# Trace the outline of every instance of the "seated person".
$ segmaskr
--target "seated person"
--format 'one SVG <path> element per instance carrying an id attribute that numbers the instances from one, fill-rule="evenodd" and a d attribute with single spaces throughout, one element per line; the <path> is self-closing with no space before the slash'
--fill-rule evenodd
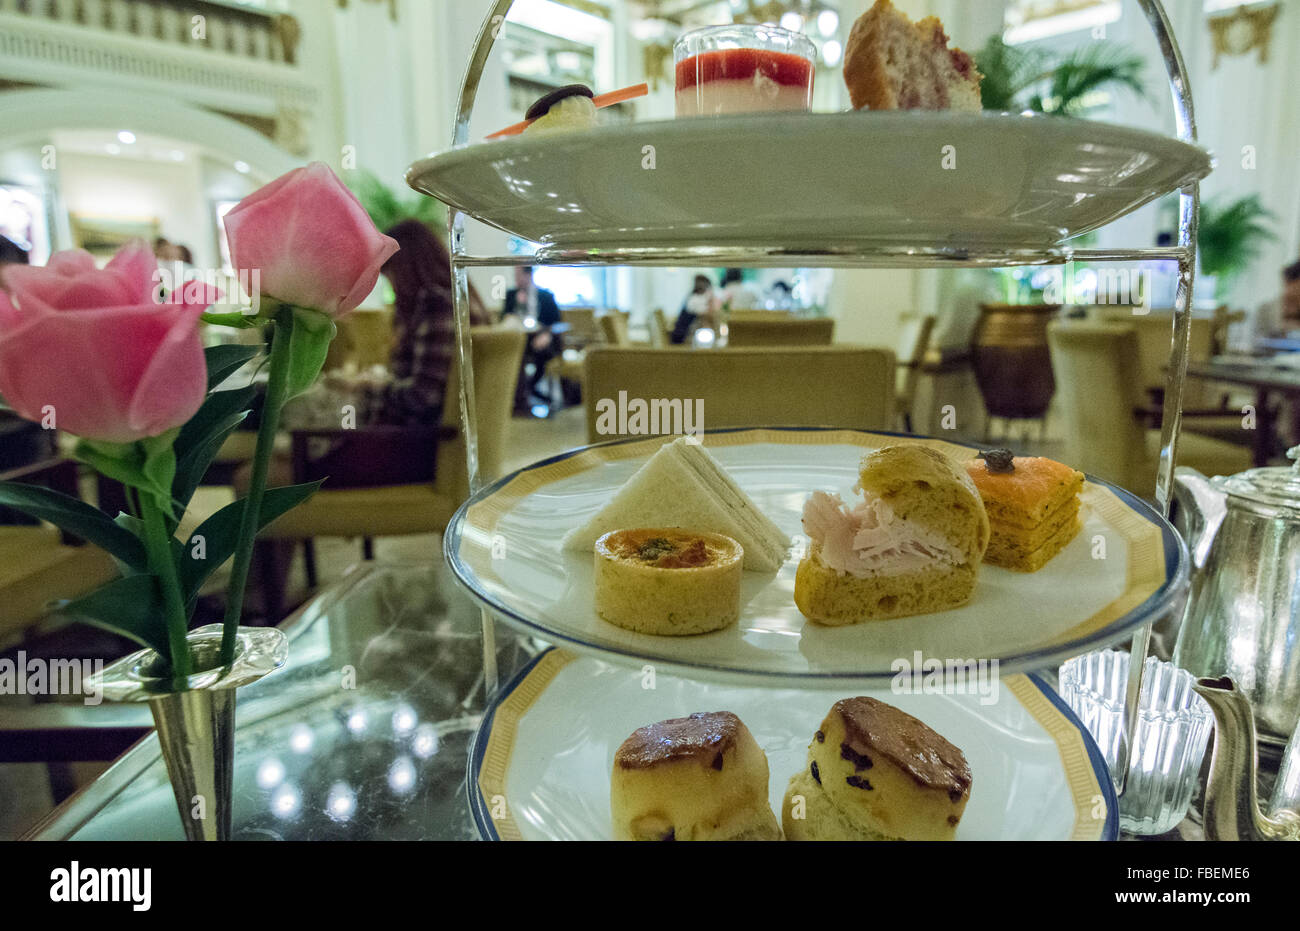
<path id="1" fill-rule="evenodd" d="M 686 299 L 676 320 L 669 342 L 676 345 L 688 344 L 695 329 L 699 326 L 717 327 L 719 305 L 709 278 L 703 274 L 695 276 L 693 289 Z"/>
<path id="2" fill-rule="evenodd" d="M 390 355 L 391 381 L 368 391 L 366 421 L 371 424 L 396 425 L 436 425 L 441 422 L 450 368 L 455 348 L 455 324 L 450 256 L 445 245 L 424 223 L 413 219 L 396 224 L 385 232 L 401 246 L 380 270 L 394 288 L 393 346 Z M 473 325 L 488 323 L 488 315 L 472 283 L 469 289 L 470 320 Z"/>
<path id="3" fill-rule="evenodd" d="M 1260 306 L 1256 314 L 1254 330 L 1258 338 L 1277 338 L 1294 337 L 1300 333 L 1300 260 L 1281 269 L 1282 289 L 1279 297 Z"/>
<path id="4" fill-rule="evenodd" d="M 547 401 L 537 394 L 537 385 L 545 373 L 547 363 L 562 352 L 562 340 L 550 329 L 561 322 L 561 315 L 554 295 L 551 291 L 535 286 L 532 267 L 520 266 L 515 269 L 516 287 L 507 291 L 502 316 L 503 323 L 513 316 L 522 321 L 526 328 L 539 327 L 529 338 L 525 350 L 516 392 L 515 409 L 517 413 L 527 412 L 533 399 Z"/>

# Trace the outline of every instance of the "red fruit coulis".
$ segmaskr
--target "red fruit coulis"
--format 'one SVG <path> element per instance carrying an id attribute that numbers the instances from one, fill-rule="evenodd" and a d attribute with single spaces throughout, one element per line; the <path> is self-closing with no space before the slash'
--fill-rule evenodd
<path id="1" fill-rule="evenodd" d="M 676 89 L 680 91 L 704 83 L 719 80 L 750 80 L 756 73 L 780 85 L 811 88 L 813 79 L 812 64 L 805 58 L 793 54 L 759 49 L 727 49 L 704 52 L 683 60 L 676 65 Z"/>

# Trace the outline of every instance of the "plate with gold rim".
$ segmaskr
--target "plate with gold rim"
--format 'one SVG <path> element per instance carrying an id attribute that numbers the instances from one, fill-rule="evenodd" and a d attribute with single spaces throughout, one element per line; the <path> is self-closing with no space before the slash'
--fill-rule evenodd
<path id="1" fill-rule="evenodd" d="M 468 765 L 474 818 L 483 838 L 493 840 L 599 840 L 612 838 L 609 807 L 610 773 L 615 750 L 635 728 L 698 711 L 730 710 L 741 718 L 765 752 L 769 766 L 769 800 L 778 816 L 788 779 L 802 770 L 812 735 L 835 700 L 857 694 L 815 689 L 786 690 L 721 684 L 648 673 L 553 649 L 534 659 L 494 698 L 479 728 Z M 902 694 L 889 688 L 863 691 L 918 718 L 963 750 L 972 771 L 971 793 L 955 838 L 959 840 L 1115 840 L 1118 834 L 1117 803 L 1102 756 L 1087 731 L 1051 688 L 1035 675 L 1018 675 L 988 682 L 963 694 Z"/>
<path id="2" fill-rule="evenodd" d="M 793 601 L 797 547 L 777 573 L 744 572 L 739 623 L 722 631 L 687 637 L 667 637 L 631 632 L 605 622 L 594 611 L 593 554 L 561 550 L 560 540 L 569 529 L 586 522 L 669 436 L 584 446 L 520 470 L 470 496 L 454 516 L 444 537 L 444 554 L 457 579 L 475 599 L 508 624 L 555 645 L 629 664 L 653 663 L 660 669 L 716 680 L 760 680 L 769 686 L 891 682 L 900 663 L 917 655 L 938 660 L 996 660 L 1003 674 L 1046 668 L 1066 658 L 1121 642 L 1141 625 L 1176 611 L 1187 586 L 1187 549 L 1169 523 L 1141 499 L 1109 483 L 1089 477 L 1080 492 L 1082 531 L 1056 556 L 1034 574 L 982 566 L 972 600 L 947 612 L 828 628 L 805 620 Z M 800 537 L 803 502 L 817 488 L 851 497 L 860 459 L 867 450 L 897 443 L 924 443 L 959 459 L 974 456 L 976 449 L 943 440 L 898 434 L 823 428 L 749 428 L 711 431 L 702 436 L 705 447 L 767 516 L 794 538 Z"/>

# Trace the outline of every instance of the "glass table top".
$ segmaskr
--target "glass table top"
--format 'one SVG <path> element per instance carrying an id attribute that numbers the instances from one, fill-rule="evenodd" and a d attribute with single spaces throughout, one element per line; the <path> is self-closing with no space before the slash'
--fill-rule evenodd
<path id="1" fill-rule="evenodd" d="M 480 614 L 441 566 L 371 566 L 360 567 L 311 602 L 283 627 L 290 640 L 286 667 L 239 691 L 235 742 L 233 836 L 236 840 L 433 840 L 478 839 L 466 796 L 466 760 L 483 708 Z M 181 824 L 155 736 L 151 733 L 55 812 L 31 835 L 38 839 L 182 840 Z M 498 664 L 503 679 L 542 649 L 497 626 Z"/>

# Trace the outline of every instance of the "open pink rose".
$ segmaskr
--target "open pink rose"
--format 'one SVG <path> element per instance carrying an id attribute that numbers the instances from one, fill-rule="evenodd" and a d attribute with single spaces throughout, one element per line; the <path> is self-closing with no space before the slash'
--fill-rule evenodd
<path id="1" fill-rule="evenodd" d="M 212 299 L 211 289 L 189 286 L 160 303 L 155 300 L 156 259 L 143 243 L 126 246 L 100 271 L 89 253 L 79 250 L 56 253 L 45 267 L 9 266 L 4 277 L 11 293 L 0 292 L 0 394 L 20 415 L 91 440 L 125 443 L 160 434 L 191 419 L 206 396 L 206 366 L 198 327 L 200 315 Z"/>
<path id="2" fill-rule="evenodd" d="M 394 240 L 379 233 L 358 200 L 327 165 L 317 162 L 289 172 L 246 197 L 224 217 L 233 265 L 242 274 L 247 270 L 249 282 L 259 281 L 261 292 L 282 302 L 338 316 L 351 312 L 375 287 L 381 267 L 399 248 Z M 251 275 L 255 269 L 261 281 Z"/>

